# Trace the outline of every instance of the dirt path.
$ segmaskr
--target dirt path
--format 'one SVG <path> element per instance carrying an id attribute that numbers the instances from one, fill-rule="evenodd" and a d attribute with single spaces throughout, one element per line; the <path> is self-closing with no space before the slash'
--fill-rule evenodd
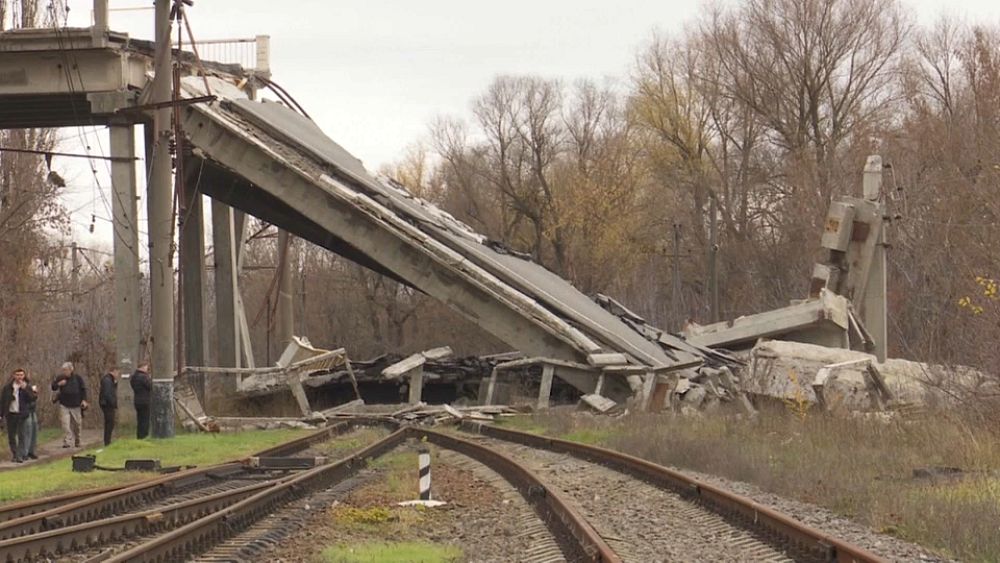
<path id="1" fill-rule="evenodd" d="M 9 451 L 4 456 L 4 460 L 0 462 L 0 472 L 26 467 L 45 461 L 67 458 L 80 451 L 85 449 L 99 446 L 103 442 L 102 429 L 83 429 L 81 436 L 81 448 L 62 448 L 62 437 L 61 433 L 54 438 L 38 444 L 37 450 L 38 460 L 31 460 L 18 464 L 11 461 Z M 4 448 L 6 452 L 6 430 L 2 434 Z"/>

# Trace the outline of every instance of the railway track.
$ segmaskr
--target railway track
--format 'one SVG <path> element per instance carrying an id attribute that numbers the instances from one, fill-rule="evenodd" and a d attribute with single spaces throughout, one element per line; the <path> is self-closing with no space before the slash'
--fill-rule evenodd
<path id="1" fill-rule="evenodd" d="M 462 422 L 461 429 L 540 469 L 546 482 L 556 488 L 565 488 L 593 515 L 595 524 L 629 560 L 643 561 L 651 553 L 654 560 L 692 560 L 692 554 L 701 554 L 697 560 L 800 561 L 851 563 L 885 562 L 882 558 L 848 542 L 835 538 L 742 496 L 702 482 L 674 470 L 631 456 L 603 448 L 511 430 L 474 422 Z M 643 533 L 651 518 L 634 512 L 624 525 L 607 520 L 615 510 L 629 511 L 629 505 L 637 502 L 646 508 L 655 507 L 654 527 Z M 677 533 L 677 525 L 695 522 L 695 529 Z M 706 552 L 706 542 L 722 549 L 721 553 Z M 665 513 L 671 524 L 658 521 Z M 727 547 L 737 548 L 735 558 Z M 692 532 L 694 537 L 677 537 Z M 602 499 L 612 503 L 601 506 Z M 673 498 L 662 494 L 673 493 Z"/>
<path id="2" fill-rule="evenodd" d="M 54 555 L 86 553 L 89 548 L 170 528 L 221 509 L 244 498 L 290 478 L 297 470 L 287 467 L 255 468 L 238 460 L 201 468 L 196 468 L 166 475 L 135 484 L 34 500 L 4 507 L 5 513 L 14 517 L 0 523 L 0 561 L 27 561 Z M 256 453 L 253 457 L 266 458 L 280 458 L 310 450 L 314 446 L 369 422 L 359 419 L 337 423 L 302 437 Z"/>
<path id="3" fill-rule="evenodd" d="M 200 468 L 193 468 L 176 472 L 138 483 L 85 490 L 13 503 L 0 506 L 0 540 L 47 528 L 45 522 L 54 524 L 58 521 L 73 521 L 69 514 L 74 508 L 99 498 L 108 500 L 114 505 L 138 505 L 149 501 L 166 492 L 190 485 L 212 475 L 237 470 L 242 466 L 240 459 Z M 305 450 L 314 444 L 324 441 L 335 435 L 345 432 L 357 425 L 377 422 L 361 418 L 350 421 L 341 421 L 299 438 L 256 452 L 251 456 L 268 457 L 288 456 Z M 35 519 L 19 521 L 35 514 Z"/>
<path id="4" fill-rule="evenodd" d="M 541 562 L 570 561 L 687 561 L 704 560 L 881 562 L 877 556 L 802 525 L 761 505 L 649 462 L 604 449 L 473 423 L 462 423 L 461 432 L 405 427 L 337 461 L 263 480 L 227 479 L 193 494 L 161 498 L 157 505 L 104 517 L 101 508 L 107 494 L 123 494 L 124 488 L 60 505 L 80 515 L 80 522 L 34 531 L 0 541 L 0 562 L 43 560 L 48 554 L 75 553 L 74 561 L 242 561 L 267 559 L 267 550 L 300 530 L 317 508 L 327 507 L 364 481 L 378 477 L 366 467 L 369 460 L 389 452 L 412 438 L 449 452 L 443 459 L 478 474 L 497 487 L 520 499 L 514 515 L 529 547 L 520 559 Z M 281 451 L 300 451 L 345 429 L 338 426 L 305 438 Z M 226 463 L 214 470 L 231 470 Z"/>

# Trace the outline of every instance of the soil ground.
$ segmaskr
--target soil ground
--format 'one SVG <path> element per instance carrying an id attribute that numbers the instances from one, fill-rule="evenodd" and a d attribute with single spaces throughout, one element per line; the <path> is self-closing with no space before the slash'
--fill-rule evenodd
<path id="1" fill-rule="evenodd" d="M 497 489 L 497 483 L 484 481 L 479 472 L 471 470 L 455 454 L 432 449 L 432 489 L 434 498 L 446 501 L 446 505 L 434 508 L 400 507 L 397 502 L 417 499 L 417 446 L 410 444 L 371 462 L 365 483 L 325 510 L 321 511 L 295 536 L 289 538 L 268 558 L 273 561 L 290 562 L 318 562 L 340 560 L 323 551 L 341 545 L 338 555 L 356 548 L 386 543 L 452 546 L 461 550 L 461 555 L 444 561 L 514 561 L 528 549 L 525 538 L 519 537 L 526 507 L 518 506 L 517 492 Z"/>

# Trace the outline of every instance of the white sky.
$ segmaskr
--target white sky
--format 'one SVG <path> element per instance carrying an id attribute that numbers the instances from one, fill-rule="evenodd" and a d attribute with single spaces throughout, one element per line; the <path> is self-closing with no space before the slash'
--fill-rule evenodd
<path id="1" fill-rule="evenodd" d="M 326 133 L 374 169 L 397 158 L 409 144 L 426 135 L 428 123 L 438 115 L 467 115 L 470 103 L 497 74 L 536 74 L 570 81 L 582 77 L 624 79 L 638 47 L 655 31 L 679 32 L 685 22 L 698 15 L 700 0 L 509 0 L 501 3 L 464 0 L 375 0 L 346 2 L 323 0 L 197 0 L 189 12 L 195 37 L 200 40 L 270 35 L 272 77 L 297 99 Z M 77 211 L 73 216 L 75 235 L 86 245 L 110 249 L 111 240 L 108 209 L 100 198 L 92 175 L 85 165 L 57 159 L 54 168 L 64 172 L 71 185 L 66 204 Z M 942 12 L 973 21 L 1000 22 L 1000 0 L 903 0 L 921 23 L 930 23 Z M 138 38 L 152 37 L 152 10 L 111 13 L 111 28 Z M 91 1 L 70 0 L 69 26 L 89 26 Z M 108 149 L 107 133 L 92 130 L 86 134 L 93 153 Z M 78 150 L 77 129 L 63 129 L 59 138 L 70 138 L 62 150 Z M 152 1 L 110 0 L 111 9 L 150 6 Z M 101 186 L 109 190 L 105 164 L 97 164 Z M 92 214 L 99 216 L 95 236 L 86 233 Z"/>

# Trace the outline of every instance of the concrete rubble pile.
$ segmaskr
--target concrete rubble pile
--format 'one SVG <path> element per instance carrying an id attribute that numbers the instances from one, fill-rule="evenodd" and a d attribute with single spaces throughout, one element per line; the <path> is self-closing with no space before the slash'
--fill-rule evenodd
<path id="1" fill-rule="evenodd" d="M 430 405 L 424 402 L 404 406 L 394 405 L 365 405 L 359 401 L 355 401 L 323 412 L 324 417 L 328 419 L 362 417 L 373 419 L 389 420 L 400 423 L 434 425 L 462 420 L 470 420 L 484 422 L 491 422 L 501 417 L 523 414 L 526 410 L 503 405 L 472 405 L 444 404 Z"/>
<path id="2" fill-rule="evenodd" d="M 899 410 L 929 406 L 949 406 L 964 393 L 979 394 L 996 393 L 996 381 L 983 373 L 967 367 L 934 365 L 892 358 L 880 363 L 873 354 L 802 343 L 773 340 L 759 342 L 750 350 L 743 385 L 746 392 L 780 401 L 819 406 L 826 410 L 843 412 Z"/>
<path id="3" fill-rule="evenodd" d="M 648 396 L 639 398 L 645 402 L 645 410 L 658 411 L 666 409 L 689 414 L 701 410 L 714 411 L 731 402 L 741 411 L 752 415 L 755 411 L 741 386 L 740 375 L 745 363 L 737 357 L 723 350 L 717 350 L 694 344 L 679 338 L 649 324 L 642 318 L 612 298 L 598 293 L 594 300 L 608 311 L 617 316 L 628 326 L 648 340 L 658 344 L 668 353 L 674 350 L 679 350 L 700 358 L 703 362 L 698 366 L 657 375 Z"/>
<path id="4" fill-rule="evenodd" d="M 426 360 L 423 365 L 425 376 L 429 381 L 436 383 L 458 383 L 462 382 L 477 385 L 480 379 L 488 375 L 496 365 L 518 354 L 500 354 L 485 356 L 446 357 Z M 382 374 L 385 369 L 405 359 L 402 354 L 388 353 L 366 360 L 352 360 L 351 365 L 359 383 L 382 381 Z M 344 367 L 310 373 L 303 381 L 303 385 L 312 388 L 319 388 L 349 381 L 349 372 Z"/>

